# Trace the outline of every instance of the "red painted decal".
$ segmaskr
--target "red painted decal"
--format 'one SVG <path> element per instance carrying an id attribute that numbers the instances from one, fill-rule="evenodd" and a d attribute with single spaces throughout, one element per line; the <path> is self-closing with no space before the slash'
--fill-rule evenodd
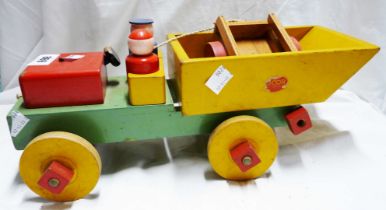
<path id="1" fill-rule="evenodd" d="M 269 79 L 266 83 L 266 89 L 270 91 L 271 92 L 276 92 L 281 90 L 285 88 L 287 84 L 288 81 L 286 77 L 281 76 L 279 77 L 273 77 Z"/>

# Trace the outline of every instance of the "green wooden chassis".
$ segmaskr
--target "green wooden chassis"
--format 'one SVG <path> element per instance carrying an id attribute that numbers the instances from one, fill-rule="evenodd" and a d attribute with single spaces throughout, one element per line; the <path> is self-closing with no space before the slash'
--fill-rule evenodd
<path id="1" fill-rule="evenodd" d="M 188 116 L 183 116 L 178 107 L 174 107 L 175 99 L 175 88 L 169 80 L 166 92 L 166 103 L 158 105 L 135 106 L 131 106 L 128 101 L 128 92 L 127 81 L 125 77 L 114 77 L 109 79 L 104 104 L 60 107 L 28 109 L 23 106 L 23 98 L 19 99 L 6 117 L 10 129 L 12 122 L 11 112 L 16 111 L 21 113 L 31 120 L 28 123 L 20 132 L 17 136 L 12 138 L 15 149 L 22 150 L 35 137 L 43 133 L 51 131 L 66 131 L 77 134 L 94 144 L 138 140 L 152 139 L 166 137 L 184 136 L 206 134 L 210 134 L 219 123 L 233 116 L 242 115 L 257 116 L 266 122 L 272 127 L 287 126 L 283 115 L 294 107 L 283 107 L 264 109 L 212 114 Z"/>

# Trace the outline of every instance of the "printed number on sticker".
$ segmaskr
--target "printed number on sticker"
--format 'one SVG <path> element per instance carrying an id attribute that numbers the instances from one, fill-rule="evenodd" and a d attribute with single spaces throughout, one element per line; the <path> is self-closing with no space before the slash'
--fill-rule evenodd
<path id="1" fill-rule="evenodd" d="M 39 66 L 48 65 L 52 63 L 59 55 L 60 54 L 42 54 L 44 55 L 40 55 L 29 64 L 27 65 L 32 66 Z"/>
<path id="2" fill-rule="evenodd" d="M 231 79 L 233 76 L 228 70 L 221 65 L 221 66 L 216 69 L 216 70 L 208 80 L 205 84 L 209 89 L 211 89 L 214 93 L 218 95 L 226 85 Z"/>

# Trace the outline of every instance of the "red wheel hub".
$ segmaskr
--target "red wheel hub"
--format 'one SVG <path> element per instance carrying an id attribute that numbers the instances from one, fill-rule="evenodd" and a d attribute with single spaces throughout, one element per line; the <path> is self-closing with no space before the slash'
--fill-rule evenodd
<path id="1" fill-rule="evenodd" d="M 293 134 L 297 135 L 311 128 L 312 127 L 312 123 L 309 115 L 307 111 L 304 107 L 301 107 L 289 113 L 285 116 L 285 118 L 289 127 Z"/>
<path id="2" fill-rule="evenodd" d="M 252 145 L 247 141 L 246 141 L 239 144 L 232 149 L 231 149 L 230 153 L 232 157 L 232 158 L 242 172 L 245 172 L 251 168 L 259 164 L 261 161 L 257 154 L 256 153 Z"/>
<path id="3" fill-rule="evenodd" d="M 61 193 L 64 189 L 70 182 L 74 174 L 73 170 L 66 167 L 60 163 L 56 161 L 52 161 L 51 163 L 45 171 L 38 182 L 39 185 L 52 193 L 57 194 Z"/>

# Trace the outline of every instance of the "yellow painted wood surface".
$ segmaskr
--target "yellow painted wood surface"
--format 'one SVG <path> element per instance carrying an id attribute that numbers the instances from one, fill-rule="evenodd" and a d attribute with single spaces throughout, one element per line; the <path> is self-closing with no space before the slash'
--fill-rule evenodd
<path id="1" fill-rule="evenodd" d="M 171 43 L 172 48 L 171 56 L 174 52 L 176 80 L 179 85 L 179 94 L 182 104 L 182 114 L 191 115 L 275 107 L 311 103 L 324 101 L 353 75 L 379 51 L 379 47 L 341 33 L 319 26 L 302 26 L 285 28 L 290 35 L 295 36 L 300 42 L 304 50 L 296 52 L 282 52 L 253 55 L 231 56 L 216 58 L 206 58 L 198 57 L 201 53 L 187 53 L 192 45 L 194 50 L 199 51 L 204 44 L 200 42 L 195 43 L 195 39 L 185 37 Z M 204 85 L 216 69 L 222 65 L 234 75 L 218 96 Z M 276 77 L 286 77 L 288 82 L 285 88 L 277 92 L 271 92 L 266 89 L 266 81 Z M 213 38 L 213 33 L 202 33 L 194 35 L 208 38 L 198 40 Z M 193 54 L 197 57 L 188 57 Z M 175 36 L 169 34 L 170 38 Z"/>
<path id="2" fill-rule="evenodd" d="M 278 145 L 277 140 L 273 131 L 263 120 L 250 116 L 238 116 L 229 119 L 223 122 L 214 130 L 209 139 L 208 146 L 208 158 L 211 165 L 217 174 L 226 179 L 233 180 L 244 180 L 256 178 L 264 174 L 270 167 L 276 157 L 278 150 Z M 233 160 L 230 154 L 230 149 L 246 140 L 252 145 L 261 161 L 259 164 L 250 169 L 243 173 Z"/>
<path id="3" fill-rule="evenodd" d="M 102 168 L 100 157 L 96 150 L 88 141 L 77 135 L 67 132 L 55 131 L 42 134 L 33 139 L 26 147 L 20 159 L 20 176 L 29 188 L 38 195 L 46 199 L 54 201 L 72 201 L 82 198 L 91 192 L 98 180 L 101 172 L 101 166 Z M 54 159 L 74 171 L 74 176 L 70 182 L 60 194 L 54 194 L 38 185 L 38 182 L 45 170 Z"/>
<path id="4" fill-rule="evenodd" d="M 158 104 L 162 104 L 166 102 L 165 81 L 165 75 L 163 63 L 163 59 L 161 54 L 159 51 L 159 71 L 149 74 L 136 74 L 128 73 L 129 98 L 131 105 L 145 105 Z"/>

